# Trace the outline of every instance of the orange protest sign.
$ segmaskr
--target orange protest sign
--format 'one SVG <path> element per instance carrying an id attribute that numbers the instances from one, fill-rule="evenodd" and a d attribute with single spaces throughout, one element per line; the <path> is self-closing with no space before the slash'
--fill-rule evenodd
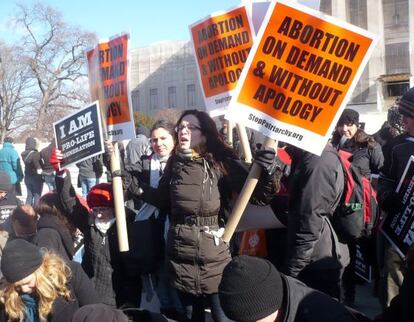
<path id="1" fill-rule="evenodd" d="M 234 100 L 235 104 L 233 112 L 237 111 L 237 120 L 228 113 L 229 118 L 260 131 L 266 135 L 298 146 L 318 154 L 331 132 L 335 120 L 344 107 L 372 51 L 375 36 L 359 28 L 342 22 L 332 17 L 328 17 L 306 7 L 284 1 L 279 1 L 271 5 L 246 66 L 238 85 Z M 322 138 L 318 143 L 319 148 L 309 146 L 313 139 Z M 241 116 L 242 107 L 249 107 Z"/>
<path id="2" fill-rule="evenodd" d="M 242 237 L 240 244 L 239 251 L 239 255 L 247 255 L 252 256 L 265 257 L 268 255 L 267 246 L 266 233 L 264 229 L 256 229 L 243 232 Z"/>
<path id="3" fill-rule="evenodd" d="M 108 134 L 111 140 L 120 140 L 134 137 L 134 125 L 130 105 L 130 101 L 128 87 L 128 35 L 123 35 L 106 42 L 101 42 L 93 49 L 87 52 L 89 83 L 92 100 L 99 100 L 102 111 L 106 118 L 106 123 L 108 126 Z"/>
<path id="4" fill-rule="evenodd" d="M 253 43 L 251 26 L 245 7 L 242 6 L 226 12 L 210 16 L 190 26 L 190 32 L 192 37 L 201 86 L 203 91 L 207 109 L 209 111 L 228 105 L 231 97 L 231 91 L 235 89 L 236 85 Z"/>

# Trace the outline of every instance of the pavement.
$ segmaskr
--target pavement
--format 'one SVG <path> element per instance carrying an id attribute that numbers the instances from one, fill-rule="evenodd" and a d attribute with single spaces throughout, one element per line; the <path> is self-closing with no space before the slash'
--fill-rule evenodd
<path id="1" fill-rule="evenodd" d="M 367 316 L 372 319 L 381 313 L 381 308 L 380 303 L 378 298 L 374 296 L 373 285 L 372 283 L 365 283 L 361 285 L 357 285 L 356 290 L 354 309 L 355 309 L 363 313 Z"/>

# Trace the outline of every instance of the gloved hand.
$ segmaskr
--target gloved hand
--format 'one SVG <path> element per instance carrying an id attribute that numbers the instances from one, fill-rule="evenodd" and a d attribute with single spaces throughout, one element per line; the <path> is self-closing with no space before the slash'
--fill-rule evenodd
<path id="1" fill-rule="evenodd" d="M 396 192 L 391 192 L 384 195 L 383 195 L 379 202 L 382 209 L 387 212 L 391 212 L 395 213 L 399 211 L 400 210 L 402 206 L 402 202 L 399 196 Z"/>
<path id="2" fill-rule="evenodd" d="M 62 175 L 65 171 L 64 169 L 60 169 L 60 164 L 63 158 L 63 155 L 60 149 L 54 148 L 50 157 L 49 161 L 53 168 L 56 172 L 57 175 Z"/>
<path id="3" fill-rule="evenodd" d="M 123 191 L 125 192 L 131 185 L 133 181 L 132 174 L 125 170 L 117 170 L 113 172 L 112 171 L 111 176 L 112 178 L 117 177 L 121 177 L 122 181 Z M 135 189 L 133 192 L 138 195 L 141 193 L 138 193 L 140 187 L 139 186 L 137 182 L 134 187 Z M 132 192 L 133 188 L 130 189 Z M 138 182 L 138 180 L 135 181 Z"/>
<path id="4" fill-rule="evenodd" d="M 273 176 L 277 169 L 281 170 L 283 165 L 281 161 L 279 160 L 275 154 L 275 150 L 272 148 L 266 148 L 268 149 L 257 150 L 255 153 L 254 158 L 254 162 L 260 166 L 267 175 L 272 176 Z"/>

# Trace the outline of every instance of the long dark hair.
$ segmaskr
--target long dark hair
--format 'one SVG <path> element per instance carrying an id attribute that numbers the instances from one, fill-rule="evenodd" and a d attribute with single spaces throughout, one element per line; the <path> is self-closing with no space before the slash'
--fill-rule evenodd
<path id="1" fill-rule="evenodd" d="M 177 122 L 177 126 L 179 126 L 183 118 L 188 115 L 193 115 L 198 119 L 202 134 L 205 136 L 206 140 L 204 158 L 215 166 L 217 166 L 223 170 L 222 163 L 226 158 L 238 159 L 233 149 L 226 144 L 223 140 L 217 129 L 216 125 L 213 119 L 205 112 L 193 109 L 184 111 L 180 117 Z M 176 139 L 178 143 L 178 133 L 176 133 Z"/>
<path id="2" fill-rule="evenodd" d="M 36 213 L 41 217 L 44 216 L 52 216 L 57 217 L 64 227 L 66 227 L 73 238 L 76 236 L 76 228 L 67 218 L 64 214 L 63 206 L 59 197 L 57 193 L 53 192 L 49 192 L 41 197 L 35 208 Z"/>
<path id="3" fill-rule="evenodd" d="M 359 148 L 374 148 L 374 147 L 376 143 L 375 139 L 370 135 L 360 128 L 358 128 L 354 136 L 350 139 L 353 143 L 353 145 Z M 338 145 L 340 141 L 341 137 L 341 136 L 337 130 L 333 133 L 332 142 L 334 145 Z"/>

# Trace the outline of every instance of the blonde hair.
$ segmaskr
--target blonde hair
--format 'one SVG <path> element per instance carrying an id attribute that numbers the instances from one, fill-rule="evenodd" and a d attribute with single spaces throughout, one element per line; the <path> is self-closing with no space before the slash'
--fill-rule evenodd
<path id="1" fill-rule="evenodd" d="M 71 271 L 62 258 L 50 252 L 46 252 L 43 257 L 43 261 L 40 267 L 34 272 L 35 278 L 35 287 L 34 294 L 36 294 L 37 300 L 37 308 L 40 320 L 44 320 L 51 313 L 53 303 L 58 297 L 62 297 L 67 300 L 71 300 L 71 293 L 68 287 L 68 283 L 71 277 Z M 22 321 L 25 317 L 25 309 L 22 301 L 14 283 L 6 283 L 0 288 L 0 300 L 4 305 L 8 321 L 17 320 Z"/>

